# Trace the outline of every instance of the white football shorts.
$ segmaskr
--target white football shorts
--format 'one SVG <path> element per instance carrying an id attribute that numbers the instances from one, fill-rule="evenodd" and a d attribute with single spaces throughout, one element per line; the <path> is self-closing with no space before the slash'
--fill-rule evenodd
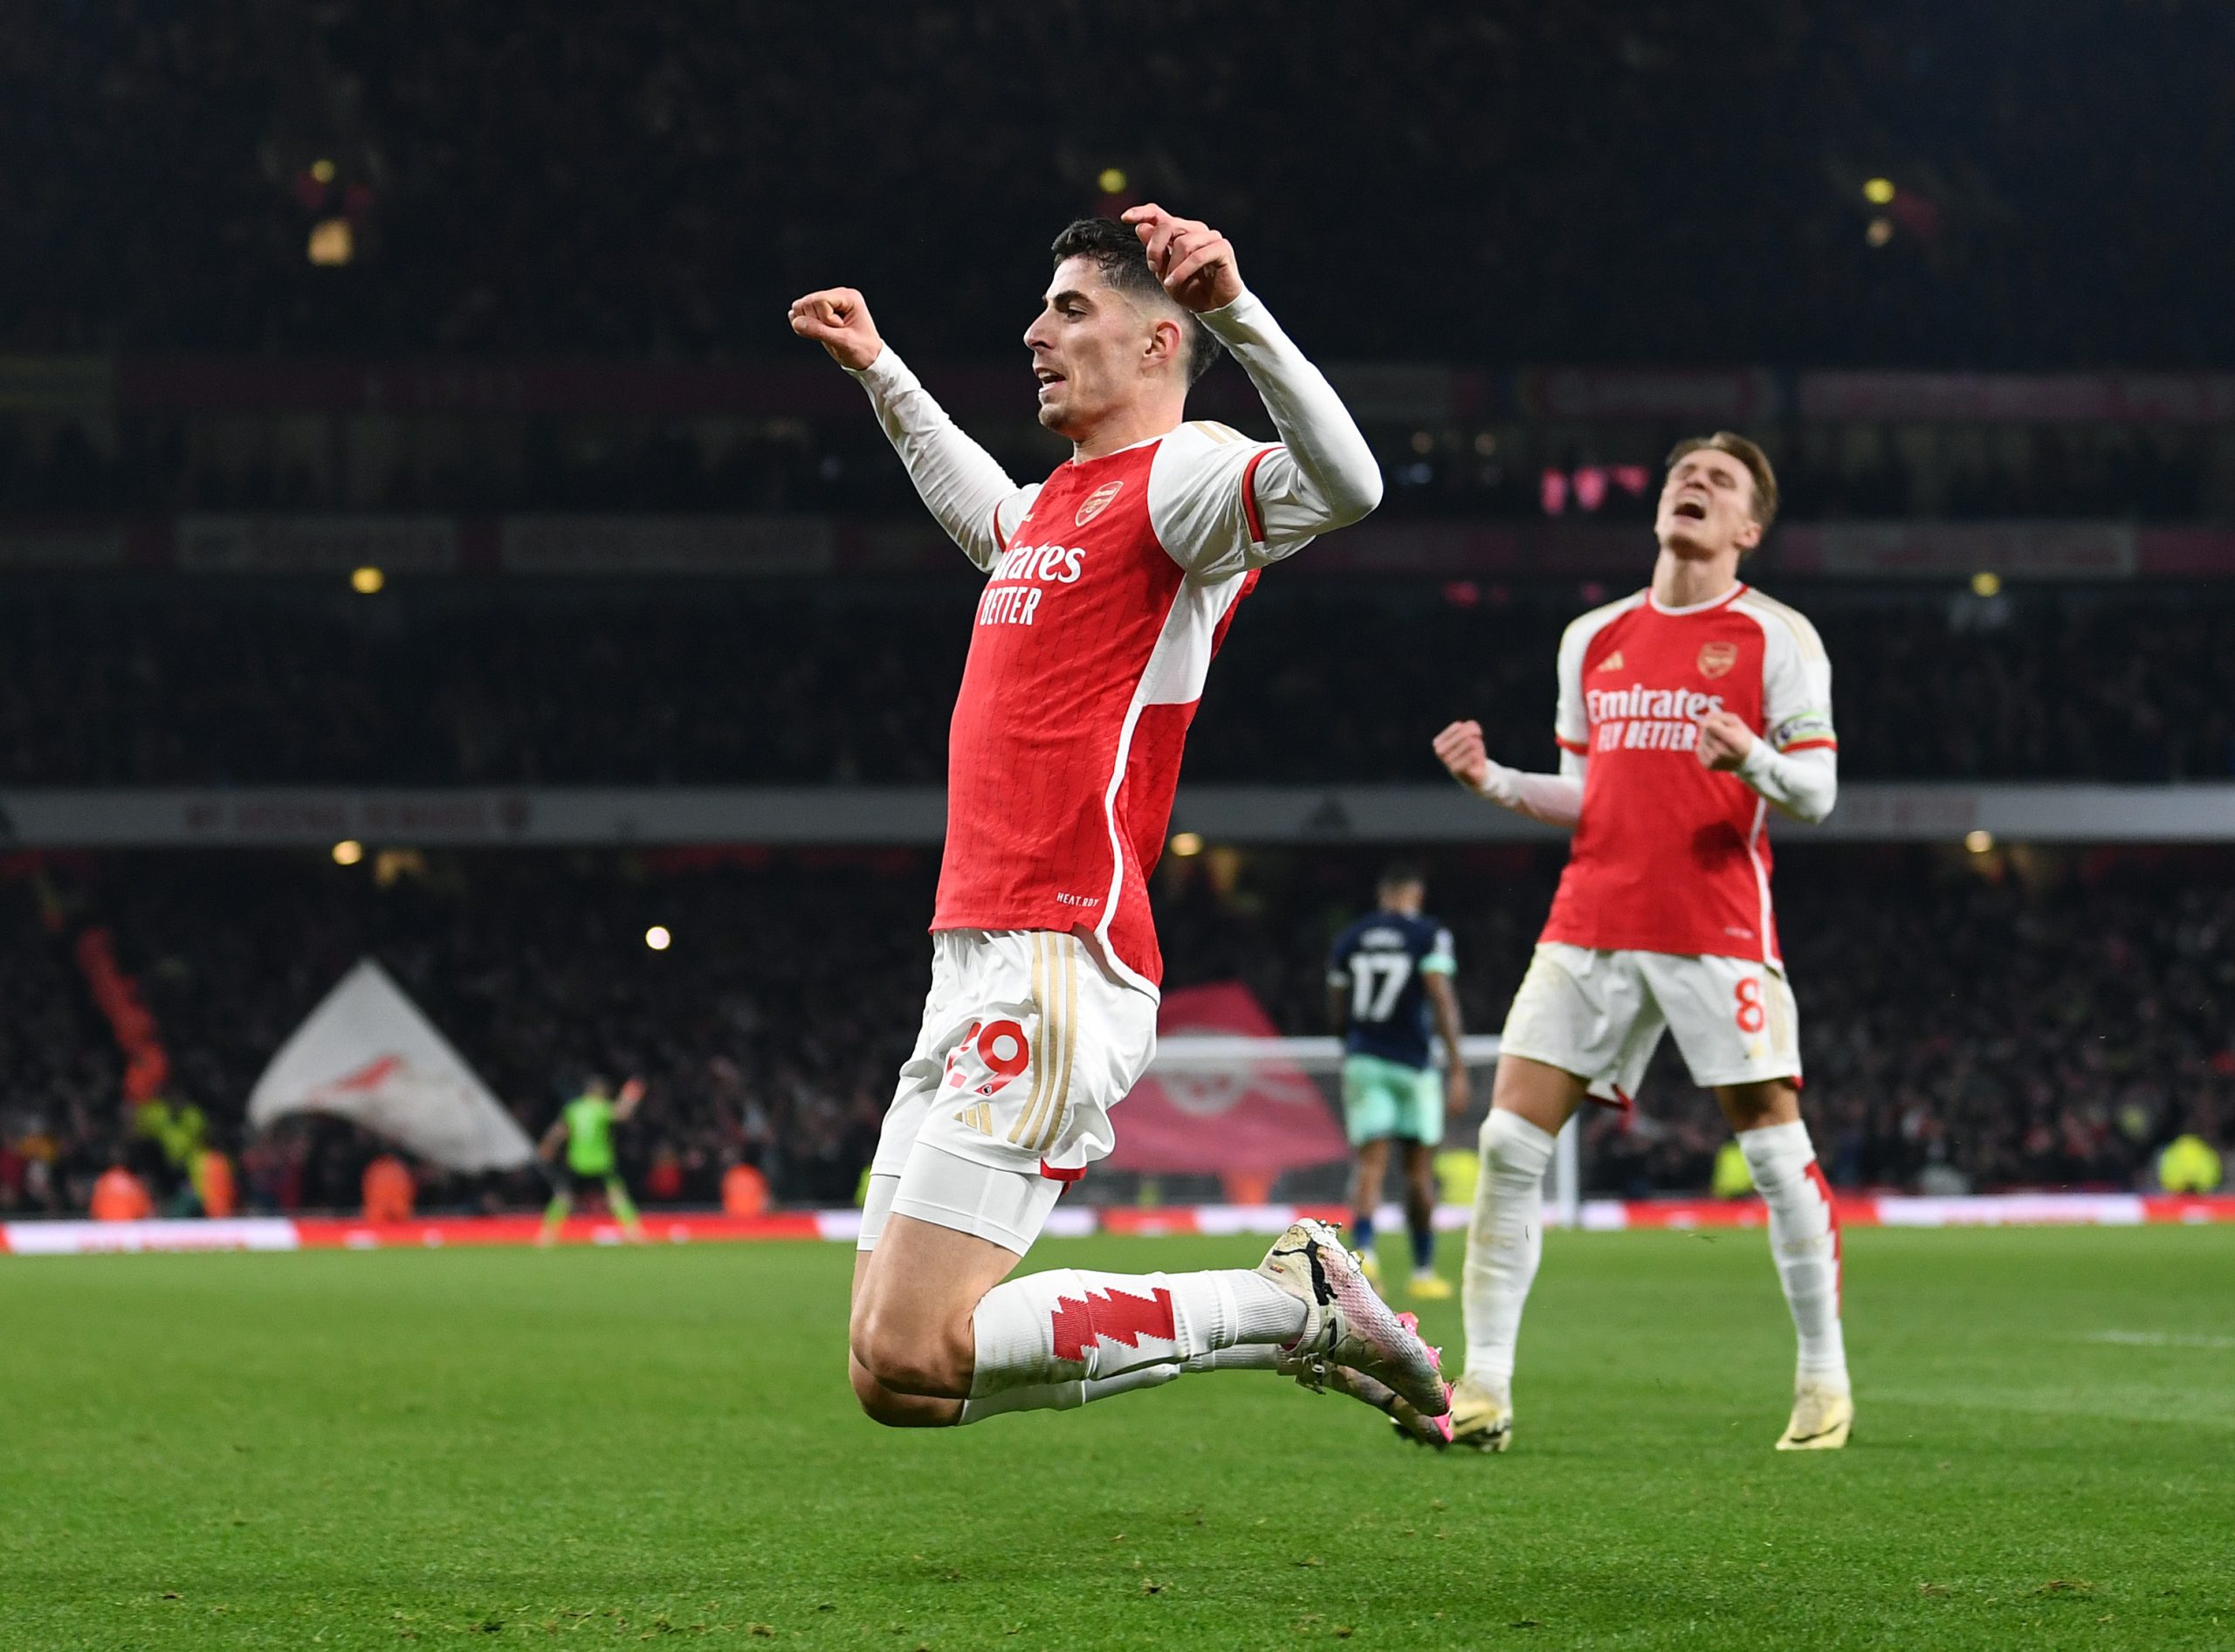
<path id="1" fill-rule="evenodd" d="M 1593 1098 L 1628 1105 L 1665 1031 L 1672 1031 L 1695 1083 L 1705 1088 L 1801 1077 L 1796 1004 L 1781 969 L 1758 961 L 1724 956 L 1595 950 L 1550 941 L 1539 944 L 1509 1009 L 1501 1042 L 1502 1053 L 1524 1057 L 1583 1077 Z"/>
<path id="2" fill-rule="evenodd" d="M 1062 1188 L 1115 1145 L 1109 1112 L 1140 1078 L 1154 1053 L 1157 1001 L 1108 974 L 1080 936 L 1065 932 L 952 930 L 934 933 L 932 981 L 915 1051 L 903 1067 L 873 1160 L 858 1248 L 873 1249 L 891 1212 L 988 1239 L 1021 1255 L 1035 1239 Z"/>

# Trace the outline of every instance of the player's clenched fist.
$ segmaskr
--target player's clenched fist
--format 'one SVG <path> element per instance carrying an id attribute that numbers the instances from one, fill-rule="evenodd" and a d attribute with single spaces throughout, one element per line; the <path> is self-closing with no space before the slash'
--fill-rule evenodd
<path id="1" fill-rule="evenodd" d="M 1227 238 L 1200 221 L 1178 218 L 1156 203 L 1150 203 L 1126 210 L 1122 220 L 1133 227 L 1145 244 L 1150 266 L 1171 297 L 1186 309 L 1200 313 L 1224 307 L 1241 296 L 1243 287 L 1233 247 Z"/>
<path id="2" fill-rule="evenodd" d="M 852 371 L 863 371 L 871 365 L 884 347 L 861 293 L 853 289 L 840 287 L 814 292 L 793 302 L 789 313 L 792 329 L 797 335 L 820 342 L 835 361 Z"/>
<path id="3" fill-rule="evenodd" d="M 1432 746 L 1436 755 L 1455 779 L 1472 788 L 1479 789 L 1487 779 L 1489 762 L 1482 726 L 1472 719 L 1453 722 L 1435 736 Z"/>
<path id="4" fill-rule="evenodd" d="M 1709 769 L 1724 772 L 1736 770 L 1756 742 L 1754 733 L 1743 719 L 1729 711 L 1717 711 L 1708 713 L 1700 722 L 1696 754 L 1701 763 Z"/>

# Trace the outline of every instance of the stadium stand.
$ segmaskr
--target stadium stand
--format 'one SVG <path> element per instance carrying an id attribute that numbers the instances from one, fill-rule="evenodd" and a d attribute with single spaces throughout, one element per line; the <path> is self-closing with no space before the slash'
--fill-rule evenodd
<path id="1" fill-rule="evenodd" d="M 674 589 L 621 584 L 503 593 L 437 586 L 366 603 L 289 589 L 171 600 L 174 587 L 48 586 L 0 608 L 0 784 L 16 786 L 251 784 L 611 784 L 937 783 L 943 776 L 946 721 L 968 641 L 973 583 L 964 578 L 822 583 L 747 582 Z M 1980 600 L 1964 590 L 1780 585 L 1768 585 L 1813 616 L 1834 659 L 1843 772 L 1849 780 L 2073 778 L 2141 781 L 2228 777 L 2235 764 L 2235 609 L 2225 587 L 2177 583 L 2028 588 Z M 1300 569 L 1270 579 L 1239 618 L 1189 744 L 1191 781 L 1437 781 L 1426 740 L 1448 716 L 1482 716 L 1502 761 L 1549 766 L 1554 649 L 1568 618 L 1629 586 L 1310 579 Z"/>
<path id="2" fill-rule="evenodd" d="M 1072 0 L 1014 15 L 919 9 L 907 26 L 835 41 L 824 20 L 590 3 L 562 31 L 496 10 L 245 0 L 217 31 L 132 1 L 0 14 L 0 147 L 40 161 L 1 174 L 0 788 L 935 786 L 973 595 L 851 390 L 779 325 L 787 300 L 831 279 L 859 283 L 927 378 L 1017 476 L 1045 469 L 1014 347 L 1052 229 L 1079 213 L 1180 196 L 1232 234 L 1285 320 L 1355 396 L 1388 485 L 1379 516 L 1266 583 L 1238 623 L 1190 742 L 1191 783 L 1437 782 L 1424 741 L 1446 714 L 1481 714 L 1502 761 L 1546 767 L 1552 652 L 1564 620 L 1640 577 L 1653 472 L 1675 437 L 1729 417 L 1777 456 L 1787 503 L 1758 578 L 1815 618 L 1834 657 L 1846 781 L 2191 783 L 2235 775 L 2235 320 L 2228 176 L 2194 165 L 2199 134 L 2220 130 L 2235 16 L 2197 5 L 1963 14 L 1908 0 L 1839 17 L 1743 0 L 1696 17 L 1634 0 L 1588 10 L 1182 8 L 1057 112 L 1021 107 L 1011 89 L 1097 24 Z M 931 867 L 921 849 L 826 856 L 380 853 L 354 870 L 265 854 L 12 855 L 1 895 L 0 1208 L 74 1210 L 120 1151 L 176 1190 L 118 1133 L 126 1067 L 69 946 L 100 920 L 257 1208 L 351 1205 L 375 1144 L 334 1123 L 244 1137 L 241 1098 L 278 1039 L 355 957 L 380 956 L 533 1125 L 588 1068 L 642 1067 L 663 1099 L 623 1147 L 650 1197 L 712 1204 L 732 1164 L 757 1165 L 779 1201 L 848 1202 L 919 999 Z M 2235 902 L 2218 855 L 1826 847 L 1792 854 L 1782 881 L 1826 1162 L 1845 1185 L 2128 1184 L 2183 1124 L 2224 1144 L 2231 1121 L 2223 940 Z M 1175 983 L 1244 978 L 1286 1031 L 1317 1031 L 1317 947 L 1370 875 L 1359 852 L 1245 850 L 1171 866 L 1162 892 Z M 1471 1024 L 1496 1026 L 1550 886 L 1544 850 L 1441 857 L 1435 900 L 1461 927 Z M 1720 1130 L 1671 1070 L 1640 1123 L 1593 1122 L 1592 1175 L 1611 1191 L 1700 1187 Z M 1381 261 L 1434 276 L 1438 310 L 1362 303 L 1346 226 L 1366 206 Z M 1096 139 L 1183 96 L 1196 113 L 1188 153 Z M 1248 388 L 1230 368 L 1204 384 L 1207 410 L 1250 422 Z M 343 586 L 354 543 L 390 566 L 375 600 Z M 533 1196 L 430 1178 L 423 1206 Z M 692 914 L 672 955 L 637 940 L 678 907 Z M 973 203 L 972 257 L 952 256 L 952 198 Z M 1765 118 L 1796 138 L 1733 169 Z M 631 577 L 647 549 L 707 567 Z M 1994 96 L 1949 93 L 1992 63 Z"/>
<path id="3" fill-rule="evenodd" d="M 79 922 L 108 924 L 174 1057 L 180 1098 L 203 1105 L 220 1142 L 239 1148 L 239 1103 L 284 1036 L 359 955 L 377 955 L 508 1102 L 538 1130 L 586 1071 L 643 1071 L 655 1097 L 623 1146 L 634 1183 L 660 1160 L 669 1200 L 713 1206 L 727 1165 L 754 1163 L 781 1201 L 849 1204 L 920 1002 L 932 861 L 910 853 L 416 856 L 347 870 L 299 857 L 204 853 L 64 858 L 38 873 Z M 2235 866 L 2224 853 L 1943 856 L 1915 849 L 1789 850 L 1779 885 L 1827 1174 L 1847 1187 L 2130 1186 L 2149 1174 L 2156 1149 L 2185 1129 L 2219 1140 L 2235 1117 L 2235 1055 L 2221 1017 L 2235 918 Z M 119 1058 L 76 987 L 63 936 L 21 921 L 34 881 L 22 875 L 0 886 L 10 908 L 5 961 L 23 1007 L 1 1022 L 9 1081 L 0 1098 L 0 1201 L 14 1210 L 79 1209 L 117 1146 Z M 1322 950 L 1373 878 L 1370 854 L 1283 851 L 1171 864 L 1159 896 L 1174 987 L 1238 978 L 1289 1034 L 1323 1032 Z M 1558 864 L 1542 850 L 1441 856 L 1431 869 L 1431 904 L 1457 931 L 1469 1024 L 1494 1029 L 1524 964 Z M 1702 1187 L 1723 1131 L 1673 1062 L 1655 1070 L 1637 1121 L 1594 1120 L 1586 1149 L 1588 1186 L 1625 1194 Z M 352 1208 L 375 1142 L 330 1121 L 282 1129 L 244 1153 L 244 1194 L 251 1209 Z M 534 1189 L 426 1175 L 422 1208 L 526 1201 Z M 654 953 L 641 940 L 649 922 L 675 925 L 676 947 Z M 1120 1183 L 1089 1177 L 1085 1197 Z"/>
<path id="4" fill-rule="evenodd" d="M 309 10 L 263 0 L 221 37 L 189 30 L 160 4 L 13 8 L 0 26 L 0 145 L 45 164 L 10 169 L 5 337 L 17 348 L 358 352 L 780 353 L 781 306 L 834 273 L 902 299 L 911 330 L 951 354 L 1021 325 L 1006 275 L 1118 170 L 1120 197 L 1179 189 L 1278 268 L 1283 312 L 1300 337 L 1346 337 L 1369 356 L 2048 366 L 2235 362 L 2226 176 L 2193 165 L 2195 134 L 2218 129 L 2230 17 L 2197 5 L 1954 12 L 1916 0 L 1833 15 L 1744 0 L 1702 19 L 1647 3 L 1494 14 L 1426 4 L 1305 12 L 1265 1 L 1140 21 L 1145 35 L 1063 102 L 1035 110 L 1014 90 L 1097 26 L 1099 13 L 1071 3 L 1018 13 L 925 9 L 905 27 L 834 38 L 812 11 L 777 17 L 595 4 L 562 32 L 512 13 L 348 0 Z M 1438 271 L 1455 298 L 1425 334 L 1409 306 L 1357 306 L 1354 266 L 1330 219 L 1370 207 L 1379 262 Z M 1192 113 L 1187 157 L 1130 141 L 1113 155 L 1093 140 L 1182 98 Z M 347 223 L 349 264 L 313 267 L 306 251 L 313 228 Z M 946 257 L 956 198 L 973 202 L 972 257 Z M 1329 196 L 1358 176 L 1376 179 L 1371 203 Z M 1899 186 L 1881 205 L 1860 187 L 1881 169 Z M 1956 95 L 1991 63 L 1993 96 Z M 940 156 L 942 188 L 924 188 L 923 156 Z"/>

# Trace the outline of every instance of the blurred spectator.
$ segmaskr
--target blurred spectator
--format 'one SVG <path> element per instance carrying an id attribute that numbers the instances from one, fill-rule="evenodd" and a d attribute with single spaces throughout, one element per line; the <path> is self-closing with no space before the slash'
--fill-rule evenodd
<path id="1" fill-rule="evenodd" d="M 755 1217 L 766 1214 L 769 1201 L 769 1189 L 766 1177 L 752 1164 L 741 1160 L 732 1165 L 724 1172 L 721 1187 L 723 1211 L 727 1215 L 739 1217 Z"/>
<path id="2" fill-rule="evenodd" d="M 2167 1145 L 2158 1158 L 2157 1173 L 2160 1187 L 2168 1194 L 2211 1194 L 2218 1190 L 2222 1180 L 2222 1162 L 2218 1152 L 2201 1136 L 2185 1132 Z"/>
<path id="3" fill-rule="evenodd" d="M 369 1160 L 361 1176 L 361 1206 L 364 1219 L 369 1222 L 392 1222 L 410 1221 L 414 1213 L 416 1188 L 411 1172 L 402 1160 L 391 1152 L 382 1152 Z"/>
<path id="4" fill-rule="evenodd" d="M 94 1183 L 87 1211 L 93 1221 L 107 1222 L 147 1220 L 154 1215 L 154 1203 L 144 1186 L 122 1162 L 115 1162 L 104 1171 Z"/>
<path id="5" fill-rule="evenodd" d="M 229 1218 L 237 1212 L 237 1189 L 230 1160 L 216 1147 L 203 1147 L 195 1160 L 191 1182 L 202 1215 L 215 1219 Z"/>

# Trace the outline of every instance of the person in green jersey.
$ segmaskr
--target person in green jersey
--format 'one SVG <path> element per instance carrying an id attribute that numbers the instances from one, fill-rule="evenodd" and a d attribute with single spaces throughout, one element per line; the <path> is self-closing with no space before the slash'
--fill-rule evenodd
<path id="1" fill-rule="evenodd" d="M 640 1078 L 629 1077 L 615 1098 L 606 1079 L 594 1077 L 587 1081 L 584 1092 L 566 1105 L 542 1139 L 538 1153 L 546 1163 L 554 1162 L 562 1142 L 566 1150 L 566 1180 L 559 1185 L 547 1208 L 538 1243 L 547 1246 L 554 1242 L 576 1194 L 601 1182 L 609 1209 L 631 1242 L 643 1240 L 640 1221 L 619 1172 L 614 1140 L 615 1127 L 628 1121 L 644 1096 L 645 1086 Z"/>

